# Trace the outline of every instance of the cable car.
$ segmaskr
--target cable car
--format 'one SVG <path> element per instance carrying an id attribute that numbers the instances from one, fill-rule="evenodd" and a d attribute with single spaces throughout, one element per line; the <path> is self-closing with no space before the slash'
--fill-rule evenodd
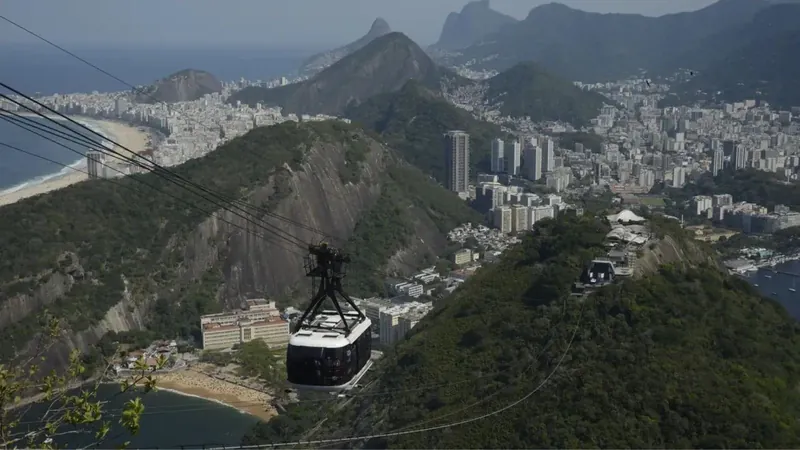
<path id="1" fill-rule="evenodd" d="M 371 322 L 342 289 L 341 281 L 345 274 L 344 265 L 350 259 L 338 250 L 323 244 L 310 247 L 310 255 L 306 261 L 306 275 L 318 281 L 316 294 L 296 326 L 288 344 L 286 365 L 288 382 L 297 390 L 337 391 L 348 390 L 361 378 L 371 365 Z M 327 299 L 333 303 L 335 310 L 320 310 Z M 350 308 L 343 309 L 336 296 L 343 298 Z"/>

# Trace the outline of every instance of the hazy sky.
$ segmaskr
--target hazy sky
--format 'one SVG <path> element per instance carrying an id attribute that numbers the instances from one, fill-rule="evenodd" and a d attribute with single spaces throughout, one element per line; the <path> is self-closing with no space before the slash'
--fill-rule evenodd
<path id="1" fill-rule="evenodd" d="M 374 19 L 379 16 L 385 18 L 394 30 L 404 32 L 421 45 L 429 45 L 437 40 L 447 14 L 461 9 L 467 0 L 0 0 L 0 14 L 25 26 L 60 44 L 75 46 L 111 47 L 118 46 L 250 46 L 279 48 L 293 47 L 329 48 L 352 41 L 364 34 Z M 597 12 L 621 12 L 658 15 L 702 8 L 716 0 L 562 0 L 565 4 L 580 9 Z M 491 5 L 495 9 L 521 19 L 534 7 L 550 0 L 492 0 Z M 32 38 L 0 20 L 0 43 L 15 43 L 32 42 Z"/>

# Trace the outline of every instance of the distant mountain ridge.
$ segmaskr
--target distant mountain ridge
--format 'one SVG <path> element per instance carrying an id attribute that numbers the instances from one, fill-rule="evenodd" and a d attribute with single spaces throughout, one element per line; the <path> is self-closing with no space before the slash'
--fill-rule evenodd
<path id="1" fill-rule="evenodd" d="M 348 55 L 362 48 L 378 37 L 391 33 L 391 29 L 388 23 L 381 17 L 375 19 L 368 32 L 363 36 L 357 40 L 351 43 L 335 49 L 313 55 L 304 62 L 299 69 L 300 75 L 313 76 Z"/>
<path id="2" fill-rule="evenodd" d="M 136 95 L 135 100 L 140 103 L 153 103 L 162 102 L 171 103 L 197 100 L 207 94 L 222 92 L 222 83 L 215 77 L 211 74 L 205 71 L 193 69 L 185 69 L 168 76 L 143 89 Z"/>
<path id="3" fill-rule="evenodd" d="M 689 80 L 673 86 L 671 95 L 663 101 L 664 105 L 693 103 L 698 101 L 719 102 L 732 102 L 750 99 L 768 102 L 773 105 L 784 108 L 800 105 L 800 63 L 796 57 L 800 52 L 800 4 L 787 2 L 775 5 L 758 13 L 751 23 L 728 30 L 701 42 L 680 60 L 684 67 L 694 69 L 694 75 Z"/>
<path id="4" fill-rule="evenodd" d="M 312 78 L 303 82 L 270 89 L 255 87 L 245 88 L 227 100 L 232 103 L 238 101 L 252 105 L 258 103 L 282 107 L 285 112 L 292 113 L 342 115 L 349 106 L 356 105 L 375 95 L 399 90 L 410 80 L 416 80 L 426 86 L 438 90 L 444 80 L 468 81 L 444 68 L 437 66 L 419 46 L 402 33 L 393 32 L 375 39 L 362 48 L 338 61 Z"/>
<path id="5" fill-rule="evenodd" d="M 521 62 L 534 61 L 551 70 L 570 79 L 592 82 L 625 78 L 640 71 L 663 65 L 663 60 L 670 60 L 690 50 L 697 42 L 730 28 L 750 22 L 756 13 L 772 4 L 766 0 L 721 0 L 716 3 L 697 11 L 651 17 L 633 14 L 603 14 L 580 11 L 558 3 L 552 3 L 535 7 L 524 20 L 506 26 L 477 43 L 462 50 L 461 54 L 449 60 L 448 64 L 459 65 L 472 61 L 475 69 L 505 70 Z"/>
<path id="6" fill-rule="evenodd" d="M 490 8 L 489 0 L 478 0 L 465 4 L 460 13 L 456 12 L 450 13 L 445 22 L 439 39 L 433 47 L 445 50 L 454 50 L 468 47 L 488 35 L 498 31 L 503 27 L 518 22 L 515 18 L 496 11 Z"/>

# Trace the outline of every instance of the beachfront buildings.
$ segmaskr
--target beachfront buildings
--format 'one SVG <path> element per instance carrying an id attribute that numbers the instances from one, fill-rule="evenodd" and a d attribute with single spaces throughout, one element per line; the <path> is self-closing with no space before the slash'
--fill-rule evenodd
<path id="1" fill-rule="evenodd" d="M 85 153 L 87 161 L 87 170 L 89 178 L 92 179 L 100 178 L 104 177 L 105 172 L 104 159 L 104 153 L 97 151 L 90 150 Z"/>
<path id="2" fill-rule="evenodd" d="M 243 309 L 232 312 L 207 315 L 201 317 L 201 324 L 203 348 L 207 350 L 221 350 L 228 349 L 238 344 L 260 339 L 273 348 L 282 348 L 288 344 L 290 332 L 289 322 L 283 319 L 274 302 L 268 302 L 264 299 L 248 299 Z"/>

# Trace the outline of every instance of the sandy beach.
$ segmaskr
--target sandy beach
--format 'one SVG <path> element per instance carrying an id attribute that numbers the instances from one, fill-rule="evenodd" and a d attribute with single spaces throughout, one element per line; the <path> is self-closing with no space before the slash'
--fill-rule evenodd
<path id="1" fill-rule="evenodd" d="M 156 375 L 157 388 L 181 394 L 196 396 L 230 406 L 245 413 L 250 414 L 266 421 L 277 414 L 270 404 L 271 396 L 265 393 L 234 384 L 205 375 L 195 369 L 191 369 Z"/>
<path id="2" fill-rule="evenodd" d="M 80 165 L 74 166 L 78 170 L 67 170 L 64 174 L 14 190 L 4 192 L 0 191 L 0 206 L 10 204 L 23 199 L 55 190 L 86 180 L 89 176 L 85 173 L 86 167 L 85 159 Z M 149 140 L 149 134 L 129 125 L 119 122 L 100 120 L 82 117 L 77 117 L 74 119 L 93 127 L 109 138 L 137 153 L 145 150 Z M 123 154 L 129 154 L 118 146 L 115 150 Z"/>

